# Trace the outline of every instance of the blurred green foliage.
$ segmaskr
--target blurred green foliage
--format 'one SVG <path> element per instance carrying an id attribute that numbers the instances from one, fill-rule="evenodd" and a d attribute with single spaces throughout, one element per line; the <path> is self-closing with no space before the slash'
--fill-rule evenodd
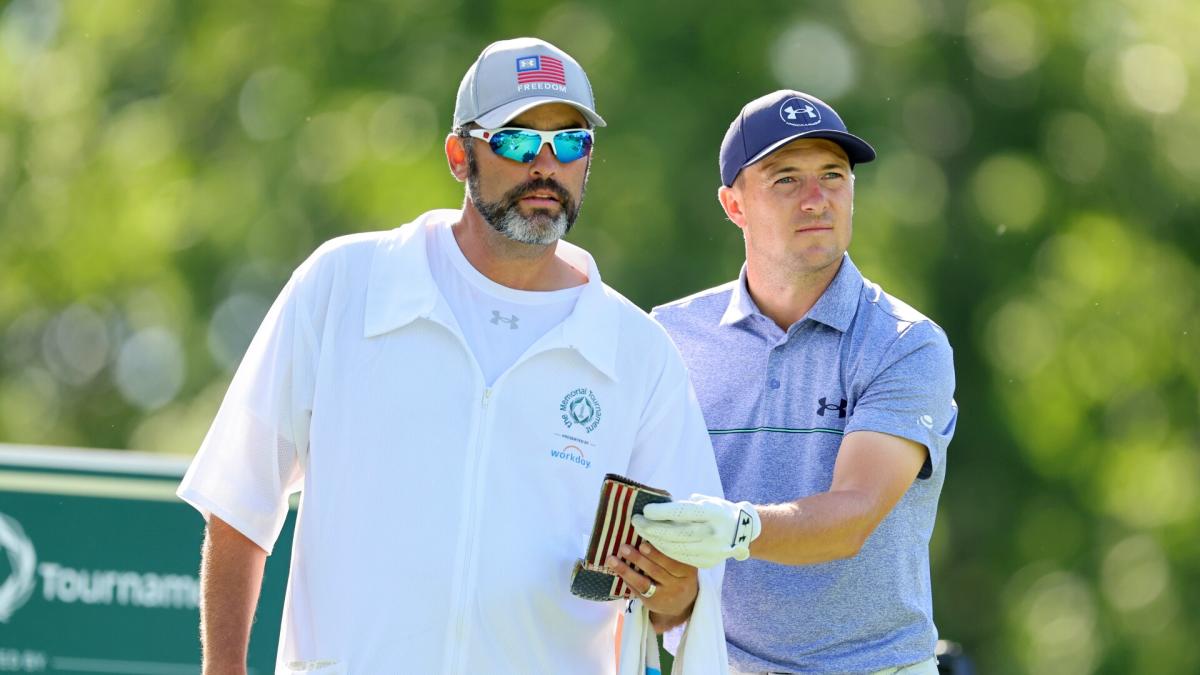
<path id="1" fill-rule="evenodd" d="M 571 239 L 593 251 L 608 281 L 644 308 L 734 277 L 742 258 L 740 237 L 716 204 L 717 148 L 727 125 L 745 101 L 786 85 L 832 101 L 855 131 L 875 144 L 881 159 L 858 170 L 855 259 L 868 276 L 942 323 L 956 348 L 961 413 L 933 549 L 936 614 L 944 636 L 963 642 L 987 673 L 1200 673 L 1200 425 L 1200 268 L 1200 88 L 1200 6 L 1165 0 L 849 0 L 844 3 L 721 3 L 701 7 L 623 0 L 602 4 L 463 0 L 219 2 L 16 0 L 0 10 L 0 441 L 191 453 L 199 443 L 253 330 L 292 268 L 325 239 L 348 232 L 396 227 L 428 208 L 460 205 L 463 188 L 448 175 L 441 151 L 459 78 L 487 41 L 531 34 L 557 42 L 586 66 L 608 127 L 599 133 L 588 199 Z"/>

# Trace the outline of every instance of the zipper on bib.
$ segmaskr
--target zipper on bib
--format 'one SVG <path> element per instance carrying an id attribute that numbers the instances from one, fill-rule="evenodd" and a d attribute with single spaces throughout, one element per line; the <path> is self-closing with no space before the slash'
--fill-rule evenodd
<path id="1" fill-rule="evenodd" d="M 474 584 L 475 574 L 476 537 L 470 536 L 467 554 L 462 566 L 464 577 L 460 579 L 461 589 L 460 601 L 455 609 L 458 613 L 454 638 L 457 648 L 454 655 L 452 673 L 463 672 L 463 662 L 469 649 L 468 644 L 467 621 L 468 609 Z M 484 452 L 488 437 L 487 430 L 490 426 L 488 415 L 490 400 L 493 393 L 493 387 L 485 387 L 480 400 L 480 412 L 478 429 L 476 429 L 470 495 L 468 503 L 467 533 L 473 533 L 477 527 L 479 508 L 477 496 L 484 464 Z"/>

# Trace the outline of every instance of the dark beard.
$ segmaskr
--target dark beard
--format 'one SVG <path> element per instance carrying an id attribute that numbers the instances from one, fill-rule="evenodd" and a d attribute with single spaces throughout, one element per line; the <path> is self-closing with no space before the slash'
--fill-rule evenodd
<path id="1" fill-rule="evenodd" d="M 468 165 L 468 192 L 472 203 L 488 223 L 498 232 L 515 241 L 537 245 L 548 245 L 556 241 L 569 232 L 578 216 L 579 205 L 561 184 L 549 178 L 536 178 L 512 188 L 497 200 L 492 202 L 485 201 L 481 195 L 479 172 L 472 143 L 466 145 Z M 556 216 L 546 209 L 534 209 L 529 216 L 522 215 L 519 209 L 519 200 L 534 191 L 547 191 L 553 193 L 562 207 Z"/>

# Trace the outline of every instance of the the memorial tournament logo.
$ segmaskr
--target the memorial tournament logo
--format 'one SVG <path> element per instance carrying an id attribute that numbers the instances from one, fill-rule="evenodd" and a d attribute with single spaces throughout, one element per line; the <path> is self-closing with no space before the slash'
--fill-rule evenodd
<path id="1" fill-rule="evenodd" d="M 563 397 L 559 409 L 563 423 L 568 429 L 577 425 L 583 427 L 589 434 L 599 425 L 602 415 L 602 408 L 596 396 L 589 388 L 579 388 L 573 390 Z"/>
<path id="2" fill-rule="evenodd" d="M 36 562 L 36 555 L 34 547 L 17 521 L 0 512 L 0 549 L 8 557 L 10 571 L 7 578 L 0 585 L 0 623 L 7 623 L 12 614 L 26 602 L 33 591 Z"/>

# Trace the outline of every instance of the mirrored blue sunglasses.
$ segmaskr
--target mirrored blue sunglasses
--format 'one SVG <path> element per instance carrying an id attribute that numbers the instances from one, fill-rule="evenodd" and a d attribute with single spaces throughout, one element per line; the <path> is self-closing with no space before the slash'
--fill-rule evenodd
<path id="1" fill-rule="evenodd" d="M 473 129 L 468 132 L 471 137 L 486 140 L 495 154 L 511 160 L 523 163 L 530 163 L 535 159 L 544 144 L 550 144 L 555 157 L 562 163 L 569 163 L 589 155 L 593 144 L 593 130 L 583 128 L 549 131 L 510 127 L 493 129 Z"/>

